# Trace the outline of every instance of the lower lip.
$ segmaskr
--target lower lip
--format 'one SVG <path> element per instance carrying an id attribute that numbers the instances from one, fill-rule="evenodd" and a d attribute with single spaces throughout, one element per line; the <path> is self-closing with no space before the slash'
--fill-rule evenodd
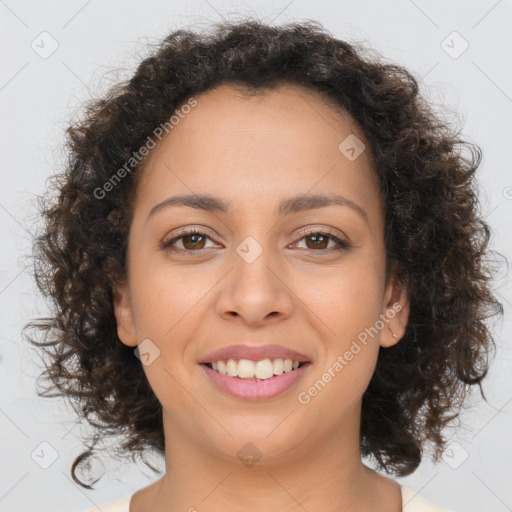
<path id="1" fill-rule="evenodd" d="M 290 389 L 301 378 L 311 365 L 309 361 L 295 370 L 277 375 L 268 379 L 260 380 L 248 380 L 235 377 L 231 377 L 213 370 L 204 364 L 200 365 L 213 383 L 232 396 L 248 400 L 261 400 L 270 399 L 280 395 Z"/>

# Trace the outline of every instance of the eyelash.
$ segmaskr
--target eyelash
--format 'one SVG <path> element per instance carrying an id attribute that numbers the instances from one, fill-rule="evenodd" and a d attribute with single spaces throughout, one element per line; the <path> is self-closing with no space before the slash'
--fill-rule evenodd
<path id="1" fill-rule="evenodd" d="M 316 235 L 326 236 L 338 244 L 337 247 L 329 249 L 305 249 L 312 252 L 321 252 L 342 251 L 347 250 L 354 246 L 349 243 L 341 239 L 328 230 L 318 230 L 313 228 L 300 233 L 301 237 L 298 241 L 300 241 L 309 236 Z M 161 243 L 161 250 L 170 250 L 174 252 L 185 252 L 194 255 L 207 249 L 192 250 L 180 249 L 172 249 L 172 244 L 179 240 L 188 236 L 198 235 L 205 238 L 212 239 L 205 233 L 194 228 L 183 232 L 170 240 Z"/>

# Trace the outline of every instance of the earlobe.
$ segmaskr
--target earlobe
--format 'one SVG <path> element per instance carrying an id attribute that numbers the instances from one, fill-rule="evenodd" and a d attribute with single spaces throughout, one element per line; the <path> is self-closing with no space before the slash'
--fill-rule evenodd
<path id="1" fill-rule="evenodd" d="M 384 307 L 384 315 L 385 325 L 381 332 L 380 341 L 380 346 L 387 348 L 398 343 L 405 333 L 410 311 L 410 304 L 408 294 L 404 286 L 393 277 L 388 285 L 385 296 Z"/>
<path id="2" fill-rule="evenodd" d="M 116 284 L 113 288 L 113 305 L 117 328 L 117 333 L 118 337 L 122 343 L 128 346 L 137 346 L 137 342 L 135 326 L 129 292 L 129 288 L 125 282 Z"/>

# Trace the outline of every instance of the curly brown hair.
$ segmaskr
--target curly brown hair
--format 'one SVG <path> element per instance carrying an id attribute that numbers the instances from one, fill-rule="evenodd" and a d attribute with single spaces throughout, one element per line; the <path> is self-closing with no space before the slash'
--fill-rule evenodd
<path id="1" fill-rule="evenodd" d="M 443 427 L 458 416 L 471 386 L 477 384 L 484 399 L 481 383 L 489 368 L 489 355 L 496 345 L 484 320 L 504 310 L 490 289 L 492 270 L 487 248 L 491 232 L 480 213 L 474 176 L 481 160 L 481 148 L 467 141 L 420 96 L 418 82 L 407 70 L 382 58 L 361 45 L 336 39 L 319 24 L 310 20 L 274 27 L 255 20 L 219 23 L 201 33 L 183 29 L 172 32 L 141 62 L 132 78 L 113 86 L 103 98 L 87 102 L 83 119 L 73 123 L 66 131 L 69 160 L 65 171 L 52 177 L 56 200 L 40 198 L 44 228 L 34 242 L 35 280 L 41 292 L 52 301 L 53 315 L 26 324 L 44 335 L 44 342 L 28 338 L 50 358 L 42 376 L 51 383 L 39 396 L 63 396 L 70 400 L 77 413 L 95 428 L 94 443 L 108 435 L 125 434 L 120 450 L 136 455 L 150 448 L 164 454 L 164 436 L 161 407 L 132 349 L 119 341 L 113 307 L 113 286 L 125 276 L 127 242 L 141 162 L 105 194 L 98 192 L 161 125 L 190 98 L 226 82 L 253 92 L 283 84 L 301 85 L 321 93 L 329 104 L 343 109 L 359 124 L 370 146 L 370 154 L 385 200 L 385 242 L 388 266 L 397 263 L 397 276 L 410 297 L 410 317 L 403 340 L 391 347 L 380 348 L 375 371 L 362 400 L 361 454 L 374 457 L 380 468 L 404 477 L 414 471 L 421 461 L 425 443 L 433 443 L 436 463 L 444 450 Z M 86 488 L 75 476 L 76 464 L 91 454 L 91 446 L 75 460 L 71 472 L 74 479 Z"/>

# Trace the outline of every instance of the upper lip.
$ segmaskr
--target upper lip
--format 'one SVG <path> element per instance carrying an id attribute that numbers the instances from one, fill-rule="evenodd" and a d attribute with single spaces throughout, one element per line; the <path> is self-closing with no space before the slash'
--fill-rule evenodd
<path id="1" fill-rule="evenodd" d="M 254 346 L 240 344 L 225 347 L 218 349 L 199 360 L 199 364 L 216 362 L 222 360 L 234 359 L 235 360 L 246 359 L 256 361 L 267 359 L 289 359 L 300 362 L 310 362 L 309 358 L 295 350 L 278 345 L 273 344 Z"/>

